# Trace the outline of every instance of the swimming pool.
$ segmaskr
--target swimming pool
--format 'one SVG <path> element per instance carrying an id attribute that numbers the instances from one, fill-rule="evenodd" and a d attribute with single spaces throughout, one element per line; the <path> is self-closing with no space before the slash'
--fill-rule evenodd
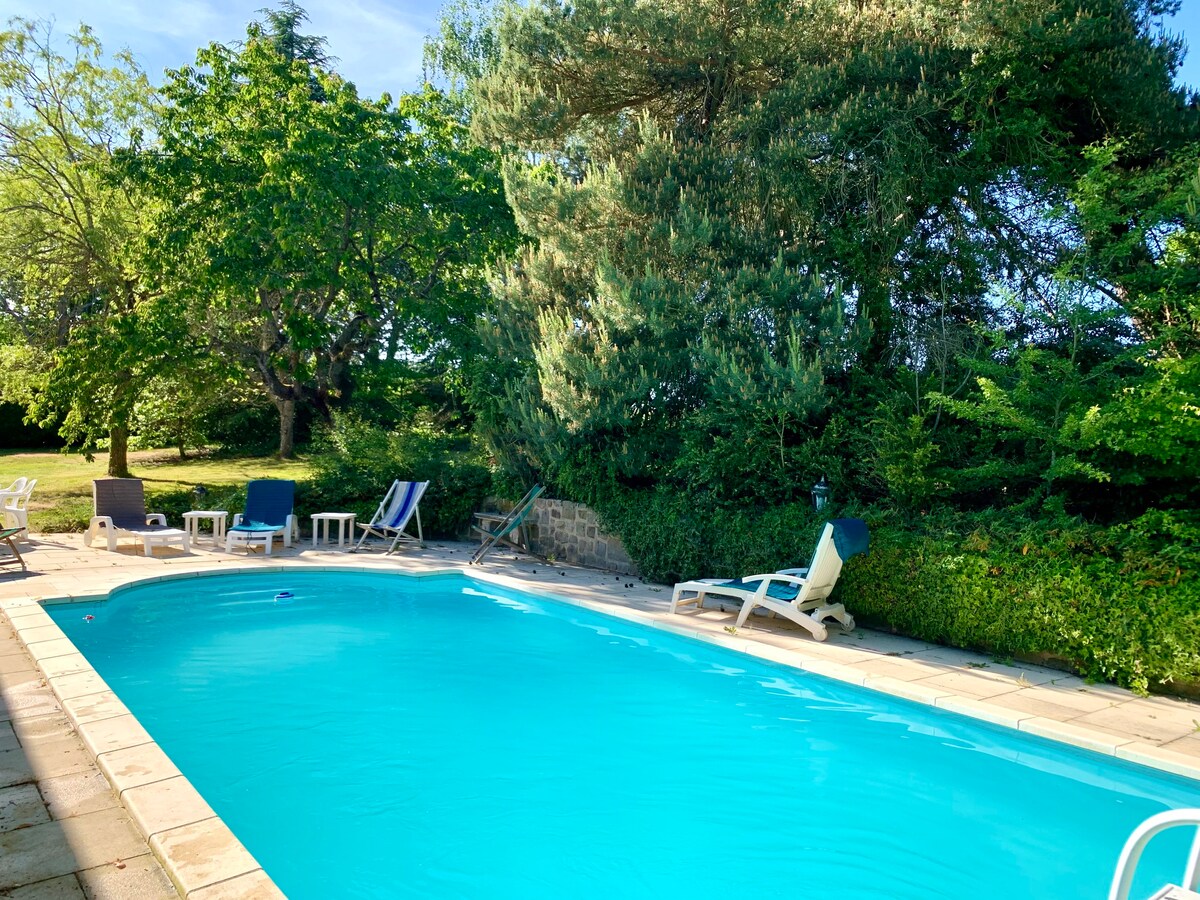
<path id="1" fill-rule="evenodd" d="M 1155 811 L 1200 803 L 1199 784 L 762 661 L 571 606 L 462 577 L 415 579 L 387 573 L 288 572 L 209 576 L 130 587 L 104 602 L 48 607 L 48 611 L 289 897 L 521 897 L 1092 898 L 1103 896 L 1121 845 L 1134 826 Z M 1156 842 L 1140 870 L 1142 896 L 1177 873 L 1187 839 Z"/>

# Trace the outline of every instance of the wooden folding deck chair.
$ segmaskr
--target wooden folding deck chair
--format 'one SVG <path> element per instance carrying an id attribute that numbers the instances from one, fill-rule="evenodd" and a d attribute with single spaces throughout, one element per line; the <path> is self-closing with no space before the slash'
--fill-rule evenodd
<path id="1" fill-rule="evenodd" d="M 472 525 L 472 529 L 481 535 L 481 544 L 470 560 L 470 564 L 477 564 L 499 543 L 504 543 L 516 549 L 529 552 L 527 536 L 521 529 L 525 519 L 533 508 L 535 501 L 546 488 L 539 484 L 533 487 L 507 515 L 475 514 L 480 523 Z M 489 522 L 497 523 L 490 526 Z"/>
<path id="2" fill-rule="evenodd" d="M 16 545 L 14 538 L 26 529 L 24 526 L 0 529 L 0 540 L 7 544 L 11 557 L 0 557 L 0 566 L 19 565 L 22 571 L 27 571 L 27 566 Z"/>

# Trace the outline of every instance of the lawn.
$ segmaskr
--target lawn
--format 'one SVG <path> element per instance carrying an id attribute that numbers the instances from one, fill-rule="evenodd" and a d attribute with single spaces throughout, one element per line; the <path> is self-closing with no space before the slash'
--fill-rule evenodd
<path id="1" fill-rule="evenodd" d="M 0 451 L 0 490 L 21 475 L 38 481 L 30 502 L 30 530 L 36 532 L 80 531 L 84 529 L 92 512 L 92 479 L 106 476 L 107 454 L 97 454 L 91 463 L 79 454 L 38 451 Z M 281 460 L 271 457 L 221 458 L 201 455 L 182 460 L 174 450 L 148 450 L 129 453 L 130 472 L 145 481 L 148 509 L 155 512 L 154 495 L 188 490 L 200 484 L 210 490 L 240 486 L 255 477 L 305 479 L 310 471 L 306 460 Z"/>

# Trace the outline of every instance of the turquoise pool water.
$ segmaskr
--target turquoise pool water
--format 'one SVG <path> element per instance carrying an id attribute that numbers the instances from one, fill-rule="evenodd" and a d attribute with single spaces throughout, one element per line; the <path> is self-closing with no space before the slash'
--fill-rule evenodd
<path id="1" fill-rule="evenodd" d="M 417 580 L 391 574 L 311 573 L 195 577 L 121 590 L 107 602 L 53 606 L 49 612 L 291 899 L 306 898 L 907 898 L 1095 900 L 1104 896 L 1120 848 L 1134 825 L 1163 808 L 1200 805 L 1200 785 L 572 607 L 459 577 Z M 1183 869 L 1186 837 L 1154 845 L 1142 868 L 1141 897 Z"/>

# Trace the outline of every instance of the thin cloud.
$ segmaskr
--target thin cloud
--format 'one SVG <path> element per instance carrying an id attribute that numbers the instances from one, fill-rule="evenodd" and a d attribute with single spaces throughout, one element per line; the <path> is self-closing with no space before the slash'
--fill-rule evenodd
<path id="1" fill-rule="evenodd" d="M 274 4 L 266 0 L 117 0 L 100 5 L 88 0 L 0 0 L 0 18 L 54 19 L 61 36 L 74 31 L 81 22 L 90 26 L 109 53 L 128 48 L 153 81 L 160 81 L 165 68 L 178 68 L 193 62 L 198 49 L 212 42 L 229 43 L 243 39 L 248 23 L 262 18 L 261 9 Z M 363 96 L 377 97 L 385 91 L 394 95 L 420 87 L 424 38 L 436 25 L 437 9 L 418 0 L 351 0 L 337 3 L 327 0 L 303 4 L 310 18 L 306 28 L 309 33 L 326 36 L 340 74 L 354 82 Z"/>
<path id="2" fill-rule="evenodd" d="M 324 4 L 309 9 L 309 30 L 328 39 L 330 53 L 338 59 L 337 69 L 345 77 L 354 82 L 362 95 L 377 96 L 385 91 L 395 95 L 420 85 L 424 39 L 436 23 L 436 12 L 425 6 L 415 10 L 397 3 L 372 2 L 368 0 L 351 0 L 336 7 Z"/>

